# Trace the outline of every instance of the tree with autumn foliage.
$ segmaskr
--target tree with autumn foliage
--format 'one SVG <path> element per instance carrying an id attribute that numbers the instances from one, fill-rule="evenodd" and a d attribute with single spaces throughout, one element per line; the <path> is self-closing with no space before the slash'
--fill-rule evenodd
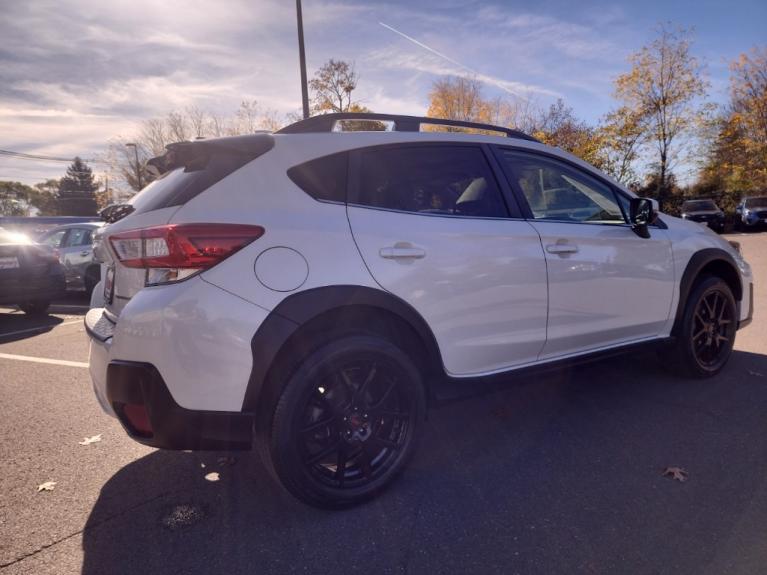
<path id="1" fill-rule="evenodd" d="M 735 203 L 741 195 L 767 192 L 767 47 L 754 48 L 747 54 L 742 54 L 730 64 L 730 100 L 716 119 L 709 154 L 701 176 L 702 185 L 720 190 L 730 197 L 729 203 Z"/>
<path id="2" fill-rule="evenodd" d="M 317 71 L 309 82 L 309 89 L 311 90 L 312 108 L 316 114 L 351 112 L 369 112 L 360 102 L 353 100 L 353 93 L 357 86 L 358 78 L 354 64 L 345 61 L 330 59 Z"/>
<path id="3" fill-rule="evenodd" d="M 687 30 L 660 26 L 657 38 L 637 52 L 630 56 L 631 70 L 616 79 L 616 97 L 621 101 L 626 112 L 640 122 L 648 144 L 654 148 L 654 171 L 657 175 L 657 196 L 661 203 L 671 194 L 670 177 L 674 166 L 698 129 L 705 123 L 709 110 L 703 101 L 708 85 L 702 66 L 691 52 L 691 33 Z"/>
<path id="4" fill-rule="evenodd" d="M 561 98 L 540 113 L 533 135 L 545 144 L 555 146 L 572 154 L 600 169 L 604 163 L 602 151 L 604 145 L 602 132 L 577 118 L 572 107 L 566 105 Z"/>

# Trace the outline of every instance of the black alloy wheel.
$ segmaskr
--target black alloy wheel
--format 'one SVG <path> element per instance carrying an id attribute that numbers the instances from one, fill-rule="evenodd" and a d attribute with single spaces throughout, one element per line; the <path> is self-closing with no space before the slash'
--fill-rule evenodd
<path id="1" fill-rule="evenodd" d="M 726 364 L 732 354 L 738 322 L 736 301 L 728 284 L 719 277 L 709 276 L 701 279 L 693 288 L 688 297 L 681 323 L 675 334 L 675 343 L 669 348 L 662 351 L 661 355 L 664 365 L 683 376 L 698 378 L 706 378 L 717 374 Z"/>
<path id="2" fill-rule="evenodd" d="M 425 404 L 420 373 L 406 354 L 391 343 L 376 336 L 345 336 L 322 347 L 309 355 L 290 379 L 276 408 L 272 431 L 271 456 L 275 471 L 285 487 L 303 501 L 322 507 L 344 507 L 363 501 L 375 495 L 399 473 L 413 450 L 417 431 L 424 414 Z"/>
<path id="3" fill-rule="evenodd" d="M 734 307 L 729 305 L 732 295 L 719 289 L 715 288 L 704 293 L 697 303 L 692 324 L 692 344 L 695 356 L 700 365 L 708 370 L 716 370 L 728 359 L 735 333 L 736 321 L 734 314 Z"/>

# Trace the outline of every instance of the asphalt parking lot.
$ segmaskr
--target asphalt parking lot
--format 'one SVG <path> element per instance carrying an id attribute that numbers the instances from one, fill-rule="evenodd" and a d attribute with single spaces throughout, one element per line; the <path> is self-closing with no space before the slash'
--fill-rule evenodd
<path id="1" fill-rule="evenodd" d="M 679 380 L 665 373 L 652 354 L 623 357 L 514 384 L 499 392 L 445 404 L 432 412 L 415 460 L 390 490 L 368 505 L 342 512 L 324 512 L 301 505 L 274 485 L 253 454 L 159 452 L 130 441 L 116 421 L 103 414 L 92 393 L 86 366 L 88 350 L 82 322 L 85 300 L 73 296 L 57 304 L 48 318 L 35 320 L 9 308 L 0 309 L 0 574 L 237 573 L 644 573 L 707 574 L 764 572 L 767 561 L 767 414 L 767 291 L 767 234 L 735 235 L 756 272 L 755 323 L 739 333 L 732 362 L 720 376 L 703 382 Z M 660 473 L 671 465 L 688 471 L 688 481 L 678 482 Z M 56 482 L 52 491 L 37 491 L 44 482 Z M 102 439 L 82 446 L 83 439 L 99 435 Z"/>

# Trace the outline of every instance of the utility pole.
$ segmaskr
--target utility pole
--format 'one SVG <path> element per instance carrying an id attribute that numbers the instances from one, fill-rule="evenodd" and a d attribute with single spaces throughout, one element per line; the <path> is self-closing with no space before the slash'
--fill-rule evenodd
<path id="1" fill-rule="evenodd" d="M 138 147 L 136 143 L 126 143 L 125 146 L 128 147 L 133 147 L 135 155 L 135 166 L 137 183 L 139 192 L 142 188 L 141 172 L 140 168 L 138 154 Z"/>
<path id="2" fill-rule="evenodd" d="M 297 22 L 298 32 L 300 67 L 303 111 L 303 118 L 305 119 L 309 118 L 309 111 L 308 92 L 306 66 L 303 27 L 301 0 L 296 0 Z"/>

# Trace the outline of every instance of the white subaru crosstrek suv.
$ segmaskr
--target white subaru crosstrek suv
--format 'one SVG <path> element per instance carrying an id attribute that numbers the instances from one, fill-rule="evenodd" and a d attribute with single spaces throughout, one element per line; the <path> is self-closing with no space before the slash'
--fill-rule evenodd
<path id="1" fill-rule="evenodd" d="M 104 302 L 84 319 L 91 342 L 90 371 L 98 401 L 140 443 L 166 449 L 258 449 L 267 466 L 293 495 L 315 506 L 344 507 L 375 495 L 401 471 L 411 453 L 428 404 L 461 385 L 471 388 L 512 374 L 643 345 L 658 345 L 667 363 L 686 376 L 707 377 L 718 373 L 729 359 L 737 330 L 752 319 L 752 271 L 735 247 L 699 225 L 656 212 L 654 201 L 639 198 L 583 161 L 513 130 L 479 124 L 390 115 L 331 114 L 300 121 L 277 132 L 173 144 L 151 163 L 162 175 L 125 205 L 109 208 L 98 251 L 108 266 L 103 284 Z M 422 123 L 474 128 L 474 133 L 420 131 Z M 371 131 L 342 131 L 350 122 Z"/>

